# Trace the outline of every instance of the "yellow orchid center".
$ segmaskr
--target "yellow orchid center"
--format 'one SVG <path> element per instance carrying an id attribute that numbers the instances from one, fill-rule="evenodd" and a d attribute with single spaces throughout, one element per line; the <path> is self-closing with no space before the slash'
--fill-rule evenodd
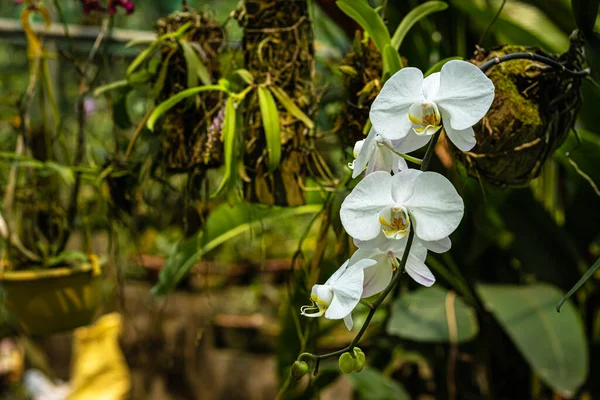
<path id="1" fill-rule="evenodd" d="M 408 117 L 414 124 L 420 126 L 413 129 L 418 135 L 431 135 L 441 128 L 441 116 L 437 106 L 435 103 L 426 100 L 421 102 L 415 103 L 410 107 Z"/>
<path id="2" fill-rule="evenodd" d="M 401 206 L 395 206 L 382 212 L 379 216 L 379 221 L 382 227 L 382 230 L 386 237 L 394 239 L 400 239 L 407 235 L 410 231 L 410 218 L 405 208 Z"/>

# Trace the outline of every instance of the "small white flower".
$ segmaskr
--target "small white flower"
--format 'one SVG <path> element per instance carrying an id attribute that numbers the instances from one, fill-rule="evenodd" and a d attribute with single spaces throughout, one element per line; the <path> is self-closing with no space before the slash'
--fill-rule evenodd
<path id="1" fill-rule="evenodd" d="M 372 266 L 378 262 L 370 259 L 362 259 L 350 265 L 348 260 L 322 285 L 314 285 L 311 292 L 312 305 L 301 307 L 301 315 L 308 317 L 317 317 L 324 316 L 329 319 L 343 319 L 349 330 L 352 326 L 351 312 L 356 306 L 360 300 L 363 292 L 364 273 L 363 269 Z"/>
<path id="2" fill-rule="evenodd" d="M 384 290 L 391 281 L 393 273 L 404 254 L 407 242 L 406 238 L 399 240 L 388 239 L 383 237 L 375 247 L 360 247 L 352 256 L 350 260 L 350 264 L 366 258 L 376 260 L 378 263 L 364 270 L 363 298 L 372 296 Z M 429 287 L 435 282 L 435 278 L 424 262 L 427 256 L 427 249 L 420 241 L 413 241 L 405 267 L 406 272 L 417 282 L 422 285 Z"/>
<path id="3" fill-rule="evenodd" d="M 474 65 L 464 61 L 454 60 L 446 63 L 439 73 L 434 73 L 424 79 L 421 71 L 415 68 L 403 68 L 391 77 L 384 85 L 371 106 L 370 117 L 374 129 L 387 140 L 403 140 L 395 147 L 401 152 L 405 153 L 418 149 L 427 143 L 433 134 L 443 126 L 449 139 L 459 148 L 464 151 L 472 149 L 476 143 L 472 127 L 486 114 L 494 98 L 494 86 L 491 80 Z"/>
<path id="4" fill-rule="evenodd" d="M 387 238 L 401 239 L 414 229 L 416 237 L 424 241 L 432 242 L 444 239 L 456 229 L 464 213 L 464 204 L 453 185 L 443 176 L 434 172 L 423 172 L 409 168 L 393 176 L 386 172 L 376 171 L 363 178 L 342 203 L 340 214 L 341 221 L 348 234 L 354 238 L 363 241 L 375 239 L 382 231 Z"/>
<path id="5" fill-rule="evenodd" d="M 365 176 L 377 170 L 396 173 L 401 170 L 409 168 L 406 161 L 401 157 L 393 152 L 388 146 L 394 148 L 394 142 L 385 139 L 380 135 L 376 133 L 372 128 L 365 139 L 356 142 L 354 149 L 354 157 L 356 158 L 350 166 L 353 170 L 352 178 L 355 178 L 366 168 Z"/>

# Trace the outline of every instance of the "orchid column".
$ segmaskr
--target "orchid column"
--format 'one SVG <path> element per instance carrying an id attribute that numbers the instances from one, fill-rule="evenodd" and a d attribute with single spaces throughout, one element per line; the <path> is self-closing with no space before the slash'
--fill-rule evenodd
<path id="1" fill-rule="evenodd" d="M 443 66 L 441 71 L 424 78 L 422 72 L 415 68 L 403 68 L 386 82 L 370 110 L 372 128 L 366 139 L 358 142 L 355 147 L 356 160 L 350 165 L 356 178 L 366 168 L 365 176 L 343 202 L 340 213 L 342 224 L 358 248 L 351 258 L 322 285 L 314 285 L 311 295 L 312 305 L 302 307 L 301 314 L 308 317 L 324 316 L 330 319 L 343 319 L 349 330 L 353 324 L 351 313 L 361 299 L 380 294 L 376 301 L 369 305 L 370 311 L 364 324 L 351 344 L 345 348 L 325 355 L 301 354 L 292 369 L 292 375 L 298 379 L 308 371 L 307 359 L 318 362 L 324 358 L 341 355 L 339 362 L 343 373 L 361 370 L 364 363 L 364 354 L 356 346 L 366 330 L 375 311 L 398 282 L 403 272 L 424 286 L 432 286 L 436 279 L 425 264 L 428 249 L 439 254 L 451 248 L 449 236 L 458 226 L 464 213 L 463 201 L 449 180 L 437 172 L 426 172 L 437 140 L 442 131 L 460 149 L 469 150 L 476 144 L 472 127 L 485 115 L 494 98 L 494 85 L 478 67 L 463 61 L 450 61 Z M 404 154 L 422 147 L 430 143 L 423 161 Z M 421 165 L 421 170 L 409 169 L 405 159 Z"/>

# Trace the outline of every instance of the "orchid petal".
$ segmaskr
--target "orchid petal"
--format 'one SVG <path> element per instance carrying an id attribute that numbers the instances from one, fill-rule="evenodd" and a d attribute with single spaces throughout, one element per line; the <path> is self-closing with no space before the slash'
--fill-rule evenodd
<path id="1" fill-rule="evenodd" d="M 425 146 L 430 140 L 432 136 L 417 135 L 412 128 L 409 132 L 405 137 L 401 139 L 392 141 L 391 143 L 393 148 L 397 151 L 404 154 L 412 152 L 421 148 Z"/>
<path id="2" fill-rule="evenodd" d="M 342 276 L 346 270 L 347 268 L 348 270 L 349 262 L 350 260 L 345 261 L 340 268 L 333 273 L 325 283 L 324 285 L 334 285 Z"/>
<path id="3" fill-rule="evenodd" d="M 428 100 L 434 101 L 439 108 L 446 123 L 446 126 L 450 125 L 455 130 L 463 130 L 476 124 L 488 111 L 494 98 L 494 84 L 478 67 L 465 61 L 454 60 L 446 63 L 441 69 L 440 76 L 439 89 L 435 95 L 427 93 L 432 97 Z"/>
<path id="4" fill-rule="evenodd" d="M 391 184 L 391 188 L 392 196 L 394 203 L 398 203 L 402 204 L 406 202 L 413 194 L 415 182 L 418 177 L 422 172 L 416 169 L 408 169 L 400 172 L 392 177 Z"/>
<path id="5" fill-rule="evenodd" d="M 384 231 L 380 231 L 380 233 L 375 238 L 368 240 L 364 240 L 354 239 L 353 241 L 356 247 L 360 249 L 374 249 L 381 248 L 381 249 L 385 248 L 388 243 L 392 240 L 395 242 L 399 242 L 401 240 L 391 239 L 387 238 L 383 232 Z M 354 256 L 354 254 L 351 258 L 351 262 Z"/>
<path id="6" fill-rule="evenodd" d="M 429 287 L 433 285 L 436 279 L 427 266 L 423 262 L 419 261 L 412 257 L 410 257 L 407 263 L 406 267 L 406 271 L 410 277 L 420 284 L 424 286 Z"/>
<path id="7" fill-rule="evenodd" d="M 423 78 L 422 72 L 415 68 L 408 67 L 400 70 L 390 77 L 383 86 L 379 94 L 375 99 L 371 107 L 369 116 L 374 127 L 380 135 L 389 140 L 395 140 L 404 137 L 411 130 L 412 124 L 408 117 L 408 111 L 411 105 L 416 102 L 421 101 L 422 97 L 421 93 Z"/>
<path id="8" fill-rule="evenodd" d="M 381 253 L 373 258 L 377 261 L 377 264 L 367 268 L 364 271 L 364 277 L 362 298 L 370 297 L 383 291 L 389 284 L 392 278 L 393 274 L 392 262 L 389 255 L 386 253 Z"/>
<path id="9" fill-rule="evenodd" d="M 378 171 L 383 171 L 390 172 L 393 168 L 394 162 L 394 158 L 399 157 L 392 153 L 388 148 L 381 144 L 377 142 L 375 149 L 368 166 L 365 174 L 367 175 L 373 172 Z"/>
<path id="10" fill-rule="evenodd" d="M 394 203 L 391 194 L 391 183 L 392 177 L 389 172 L 380 171 L 376 171 L 363 178 L 346 198 L 342 204 L 340 212 L 341 221 L 347 233 L 354 238 L 361 240 L 369 240 L 375 238 L 381 230 L 381 225 L 378 219 L 379 213 L 381 209 Z"/>
<path id="11" fill-rule="evenodd" d="M 377 134 L 374 129 L 371 129 L 366 137 L 363 142 L 359 152 L 355 160 L 353 165 L 353 169 L 352 178 L 355 178 L 365 169 L 375 150 L 376 142 L 376 138 Z"/>
<path id="12" fill-rule="evenodd" d="M 423 82 L 422 92 L 425 99 L 430 100 L 435 97 L 439 90 L 440 84 L 440 76 L 441 76 L 440 72 L 436 72 L 426 77 Z"/>
<path id="13" fill-rule="evenodd" d="M 409 168 L 407 163 L 405 159 L 399 156 L 395 156 L 397 157 L 396 161 L 393 166 L 392 171 L 395 175 L 396 174 L 403 170 L 407 170 Z"/>
<path id="14" fill-rule="evenodd" d="M 418 176 L 414 182 L 413 194 L 404 204 L 407 208 L 412 218 L 414 218 L 416 227 L 415 230 L 416 236 L 425 241 L 434 241 L 442 239 L 451 234 L 458 226 L 462 218 L 464 211 L 464 205 L 462 199 L 458 194 L 454 187 L 446 177 L 434 172 L 423 172 Z"/>
<path id="15" fill-rule="evenodd" d="M 348 314 L 348 315 L 343 318 L 344 322 L 345 325 L 348 330 L 351 331 L 353 326 L 353 321 L 351 313 Z"/>
<path id="16" fill-rule="evenodd" d="M 451 248 L 451 241 L 449 237 L 445 237 L 445 238 L 435 241 L 422 241 L 423 246 L 424 246 L 429 250 L 435 253 L 442 254 L 440 253 L 445 253 L 447 251 Z"/>
<path id="17" fill-rule="evenodd" d="M 360 300 L 363 288 L 364 273 L 362 269 L 358 268 L 348 268 L 340 279 L 331 288 L 334 294 L 333 298 L 325 313 L 325 317 L 329 319 L 341 319 L 350 313 L 356 306 Z"/>
<path id="18" fill-rule="evenodd" d="M 472 149 L 476 144 L 476 140 L 472 126 L 462 130 L 456 130 L 452 128 L 449 124 L 445 124 L 444 128 L 449 139 L 456 147 L 463 151 L 468 151 Z"/>

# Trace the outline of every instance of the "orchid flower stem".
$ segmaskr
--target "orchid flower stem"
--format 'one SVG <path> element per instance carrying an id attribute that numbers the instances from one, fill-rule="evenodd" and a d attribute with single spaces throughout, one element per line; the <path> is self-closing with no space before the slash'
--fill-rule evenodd
<path id="1" fill-rule="evenodd" d="M 314 375 L 318 372 L 320 360 L 328 358 L 338 356 L 346 352 L 352 352 L 366 331 L 374 315 L 378 308 L 397 285 L 405 269 L 413 242 L 414 234 L 414 227 L 410 231 L 407 240 L 406 247 L 399 265 L 394 276 L 388 286 L 384 289 L 373 303 L 369 305 L 370 310 L 360 330 L 349 345 L 339 350 L 333 352 L 320 355 L 316 355 L 306 352 L 301 353 L 296 360 L 308 359 L 315 362 Z M 427 170 L 442 129 L 439 129 L 433 136 L 430 142 L 421 166 L 421 171 Z"/>
<path id="2" fill-rule="evenodd" d="M 549 66 L 556 70 L 564 73 L 572 77 L 578 77 L 582 78 L 587 76 L 590 74 L 590 70 L 586 69 L 579 71 L 568 70 L 564 65 L 550 58 L 533 53 L 523 52 L 521 53 L 513 53 L 494 58 L 480 65 L 479 67 L 482 72 L 485 72 L 492 67 L 499 64 L 507 61 L 523 59 L 527 59 L 539 62 Z"/>
<path id="3" fill-rule="evenodd" d="M 432 138 L 426 151 L 426 153 L 421 164 L 421 171 L 427 171 L 433 154 L 440 135 L 443 129 L 444 128 L 441 128 L 434 134 Z"/>
<path id="4" fill-rule="evenodd" d="M 421 166 L 422 160 L 418 158 L 407 155 L 399 152 L 394 149 L 389 143 L 385 142 L 383 142 L 384 146 L 388 148 L 390 151 L 406 160 Z"/>

